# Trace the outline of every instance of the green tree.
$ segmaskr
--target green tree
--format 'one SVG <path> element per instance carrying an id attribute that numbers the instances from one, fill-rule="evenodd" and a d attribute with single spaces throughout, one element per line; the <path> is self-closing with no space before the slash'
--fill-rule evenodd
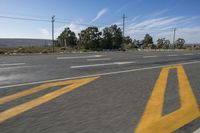
<path id="1" fill-rule="evenodd" d="M 101 44 L 102 48 L 105 49 L 118 49 L 122 47 L 122 40 L 123 42 L 122 32 L 120 28 L 118 27 L 116 26 L 118 25 L 112 25 L 109 27 L 107 27 L 103 29 L 103 38 Z"/>
<path id="2" fill-rule="evenodd" d="M 145 47 L 150 48 L 152 47 L 153 43 L 153 38 L 148 34 L 146 34 L 144 38 L 144 43 Z"/>
<path id="3" fill-rule="evenodd" d="M 138 40 L 134 39 L 134 41 L 133 42 L 136 48 L 141 48 L 143 44 L 143 42 L 141 42 Z"/>
<path id="4" fill-rule="evenodd" d="M 160 39 L 158 39 L 157 42 L 157 46 L 159 49 L 163 48 L 164 49 L 168 49 L 170 46 L 170 41 L 168 39 L 162 38 Z"/>
<path id="5" fill-rule="evenodd" d="M 95 50 L 100 49 L 100 44 L 101 34 L 103 33 L 99 32 L 99 31 L 97 27 L 90 27 L 86 28 L 87 29 L 81 31 L 81 33 L 79 33 L 79 40 L 78 42 L 79 46 L 84 48 L 87 49 Z"/>
<path id="6" fill-rule="evenodd" d="M 164 38 L 160 39 L 158 39 L 157 42 L 157 46 L 159 49 L 163 48 L 164 42 L 163 43 Z"/>
<path id="7" fill-rule="evenodd" d="M 123 50 L 125 50 L 135 48 L 134 42 L 133 41 L 131 37 L 129 36 L 125 36 L 127 37 L 123 37 L 122 51 Z"/>
<path id="8" fill-rule="evenodd" d="M 133 42 L 133 41 L 131 37 L 129 36 L 123 38 L 123 43 L 128 44 L 134 43 Z"/>
<path id="9" fill-rule="evenodd" d="M 69 47 L 75 47 L 77 45 L 76 41 L 77 43 L 77 38 L 74 32 L 70 30 L 69 26 L 68 28 L 65 28 L 63 32 L 58 36 L 57 40 L 58 44 L 57 42 L 58 46 L 64 47 L 62 46 Z"/>
<path id="10" fill-rule="evenodd" d="M 170 40 L 166 39 L 164 42 L 164 49 L 169 49 L 170 47 Z"/>
<path id="11" fill-rule="evenodd" d="M 178 38 L 175 42 L 175 44 L 176 48 L 180 48 L 179 49 L 183 48 L 184 44 L 185 44 L 185 40 L 181 38 Z"/>

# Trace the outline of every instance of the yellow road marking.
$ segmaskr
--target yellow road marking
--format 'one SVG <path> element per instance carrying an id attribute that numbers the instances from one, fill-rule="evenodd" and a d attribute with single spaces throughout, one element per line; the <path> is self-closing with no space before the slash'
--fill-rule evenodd
<path id="1" fill-rule="evenodd" d="M 72 83 L 76 83 L 80 81 L 81 80 L 77 80 L 77 79 L 75 80 L 60 81 L 58 82 L 46 83 L 39 86 L 35 87 L 34 88 L 23 91 L 7 96 L 6 96 L 2 98 L 0 98 L 0 105 L 4 104 L 10 101 L 16 100 L 16 99 L 24 97 L 38 92 L 43 90 L 48 89 L 52 87 L 59 86 L 68 85 Z"/>
<path id="2" fill-rule="evenodd" d="M 39 86 L 39 90 L 45 89 L 49 87 L 57 86 L 62 85 L 69 85 L 50 93 L 44 95 L 31 101 L 27 102 L 9 109 L 4 111 L 0 113 L 0 123 L 1 123 L 9 119 L 18 115 L 31 109 L 45 103 L 58 97 L 75 89 L 79 87 L 89 83 L 98 78 L 99 77 L 89 77 L 91 78 L 87 78 L 75 80 L 63 81 L 51 83 L 49 83 Z M 6 96 L 9 98 L 5 98 L 5 102 L 2 100 L 2 104 L 4 102 L 4 103 L 10 101 L 10 100 L 14 100 L 21 97 L 32 94 L 38 92 L 36 88 L 38 88 L 37 87 L 33 89 L 33 93 L 29 92 L 28 90 L 21 93 L 17 93 L 16 95 Z"/>
<path id="3" fill-rule="evenodd" d="M 137 133 L 170 133 L 189 123 L 200 116 L 200 112 L 199 109 L 198 104 L 194 95 L 191 87 L 185 72 L 183 66 L 178 65 L 176 66 L 164 67 L 161 71 L 160 75 L 156 83 L 143 115 L 135 131 Z M 164 96 L 166 89 L 167 81 L 170 69 L 177 69 L 178 80 L 179 86 L 179 92 L 181 104 L 181 108 L 171 113 L 164 116 L 162 116 L 163 105 L 164 101 Z"/>

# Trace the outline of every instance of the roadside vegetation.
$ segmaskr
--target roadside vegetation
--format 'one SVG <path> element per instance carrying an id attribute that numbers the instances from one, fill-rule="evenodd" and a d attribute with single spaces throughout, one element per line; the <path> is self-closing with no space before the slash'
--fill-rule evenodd
<path id="1" fill-rule="evenodd" d="M 153 41 L 154 43 L 152 35 L 146 34 L 143 40 L 139 40 L 133 39 L 129 36 L 127 36 L 123 37 L 121 28 L 120 28 L 116 25 L 111 25 L 110 27 L 106 27 L 101 31 L 96 27 L 89 27 L 79 33 L 77 38 L 75 33 L 68 28 L 65 28 L 64 30 L 57 39 L 56 43 L 55 41 L 57 47 L 61 47 L 68 48 L 68 47 L 78 49 L 94 50 L 98 51 L 105 50 L 119 50 L 138 49 L 184 49 L 185 40 L 181 38 L 178 38 L 172 45 L 171 43 L 168 39 L 162 38 L 158 39 L 154 45 Z"/>
<path id="2" fill-rule="evenodd" d="M 47 46 L 49 47 L 26 47 L 10 48 L 0 48 L 0 56 L 1 54 L 6 55 L 24 54 L 31 54 L 35 53 L 42 54 L 53 53 L 52 48 L 52 46 Z M 72 53 L 73 52 L 91 52 L 91 50 L 81 49 L 65 48 L 67 49 L 59 47 L 55 47 L 54 52 L 57 53 L 64 53 L 68 52 Z"/>
<path id="3" fill-rule="evenodd" d="M 155 50 L 172 49 L 198 49 L 199 51 L 200 47 L 198 46 L 190 47 L 186 45 L 184 45 L 186 41 L 182 38 L 178 38 L 175 42 L 171 43 L 169 39 L 163 38 L 159 38 L 158 40 L 154 41 L 152 36 L 149 34 L 144 35 L 144 39 L 140 40 L 133 39 L 129 36 L 123 36 L 121 28 L 116 25 L 112 25 L 108 27 L 106 27 L 101 31 L 96 27 L 89 27 L 83 30 L 76 36 L 75 32 L 70 29 L 69 27 L 64 29 L 63 31 L 54 42 L 55 45 L 54 52 L 58 53 L 73 52 L 78 52 L 99 51 L 122 51 L 131 50 L 146 49 L 151 50 L 151 49 Z M 7 48 L 0 48 L 0 54 L 8 54 L 29 53 L 52 53 L 52 46 L 47 46 L 45 47 L 29 47 Z"/>

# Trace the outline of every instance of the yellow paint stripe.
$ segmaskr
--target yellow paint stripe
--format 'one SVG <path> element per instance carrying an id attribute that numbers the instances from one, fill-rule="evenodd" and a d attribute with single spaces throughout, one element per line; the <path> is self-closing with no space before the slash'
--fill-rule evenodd
<path id="1" fill-rule="evenodd" d="M 155 85 L 153 89 L 152 93 L 148 102 L 144 113 L 141 119 L 140 123 L 137 128 L 136 132 L 141 133 L 143 132 L 139 130 L 142 130 L 147 126 L 145 125 L 149 125 L 153 122 L 160 118 L 161 116 L 162 111 L 163 107 L 164 95 L 166 90 L 165 87 L 167 83 L 168 74 L 169 72 L 168 68 L 163 68 Z"/>
<path id="2" fill-rule="evenodd" d="M 0 113 L 0 123 L 1 123 L 11 118 L 16 116 L 33 108 L 45 103 L 58 97 L 75 89 L 79 87 L 89 83 L 98 78 L 99 77 L 93 77 L 91 78 L 87 78 L 76 80 L 76 82 L 71 84 L 72 85 L 67 86 L 55 91 L 42 96 L 38 98 L 28 102 L 22 104 L 9 109 L 5 111 Z"/>
<path id="3" fill-rule="evenodd" d="M 79 82 L 79 78 L 78 80 L 76 79 L 77 80 L 72 80 L 62 81 L 50 83 L 43 84 L 39 86 L 35 87 L 34 88 L 23 91 L 7 96 L 6 96 L 2 98 L 0 98 L 0 105 L 4 104 L 6 103 L 17 99 L 20 98 L 36 93 L 43 90 L 48 89 L 52 87 L 59 86 L 67 85 L 73 83 Z"/>
<path id="4" fill-rule="evenodd" d="M 200 116 L 199 108 L 191 87 L 185 72 L 182 66 L 178 65 L 176 66 L 172 66 L 163 68 L 158 79 L 154 88 L 151 96 L 147 104 L 145 111 L 141 120 L 136 129 L 136 133 L 170 133 L 177 130 L 179 128 L 189 123 Z M 181 108 L 167 115 L 163 116 L 159 115 L 162 113 L 160 108 L 164 101 L 164 92 L 166 89 L 166 84 L 163 84 L 164 81 L 161 80 L 165 79 L 167 83 L 167 79 L 168 75 L 170 69 L 174 69 L 175 67 L 177 70 L 179 86 L 179 91 L 181 104 Z M 153 110 L 157 110 L 154 113 Z"/>
<path id="5" fill-rule="evenodd" d="M 145 126 L 143 132 L 141 129 L 141 133 L 171 133 L 182 127 L 187 124 L 191 122 L 199 117 L 200 117 L 200 113 L 194 110 L 192 109 L 194 108 L 188 108 L 184 109 L 180 109 L 176 111 L 171 113 L 171 114 L 164 116 L 159 119 L 158 119 L 150 125 L 146 127 Z"/>
<path id="6" fill-rule="evenodd" d="M 183 67 L 181 66 L 179 66 L 177 67 L 178 71 L 178 75 L 179 87 L 179 91 L 182 107 L 192 106 L 191 105 L 195 108 L 198 108 L 198 104 L 195 97 L 190 84 L 185 72 Z"/>

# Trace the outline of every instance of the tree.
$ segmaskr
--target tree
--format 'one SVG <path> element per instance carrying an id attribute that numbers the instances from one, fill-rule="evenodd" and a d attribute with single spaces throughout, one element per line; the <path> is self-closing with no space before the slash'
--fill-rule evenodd
<path id="1" fill-rule="evenodd" d="M 145 47 L 146 47 L 150 48 L 153 44 L 153 38 L 148 34 L 146 34 L 144 38 L 144 43 Z"/>
<path id="2" fill-rule="evenodd" d="M 81 31 L 81 33 L 79 33 L 79 47 L 81 44 L 83 48 L 84 47 L 86 49 L 96 50 L 100 48 L 99 42 L 100 44 L 101 34 L 103 33 L 99 32 L 99 31 L 97 27 L 89 27 L 87 28 L 86 29 Z"/>
<path id="3" fill-rule="evenodd" d="M 167 49 L 170 47 L 170 42 L 167 38 L 167 40 L 164 38 L 160 38 L 162 39 L 158 39 L 157 42 L 157 46 L 160 50 L 160 48 Z"/>
<path id="4" fill-rule="evenodd" d="M 70 30 L 69 26 L 68 28 L 65 28 L 63 32 L 59 35 L 57 39 L 58 41 L 58 46 L 73 47 L 77 45 L 76 41 L 77 43 L 77 38 L 74 32 Z"/>
<path id="5" fill-rule="evenodd" d="M 157 42 L 157 47 L 160 48 L 158 49 L 163 48 L 164 43 L 163 39 L 164 41 L 164 38 L 160 39 L 158 39 Z"/>
<path id="6" fill-rule="evenodd" d="M 137 48 L 142 48 L 143 50 L 144 46 L 144 40 L 135 40 L 134 43 L 135 44 Z"/>
<path id="7" fill-rule="evenodd" d="M 139 48 L 139 40 L 134 39 L 133 42 L 133 43 L 135 46 L 135 48 Z"/>
<path id="8" fill-rule="evenodd" d="M 134 42 L 133 41 L 131 37 L 129 36 L 125 36 L 127 37 L 123 37 L 122 51 L 123 50 L 125 50 L 135 48 Z"/>
<path id="9" fill-rule="evenodd" d="M 179 49 L 183 48 L 184 43 L 185 45 L 185 40 L 181 38 L 178 38 L 175 42 L 175 44 L 176 48 L 180 48 Z"/>
<path id="10" fill-rule="evenodd" d="M 133 42 L 130 36 L 128 36 L 123 38 L 123 43 L 128 44 L 134 43 Z"/>
<path id="11" fill-rule="evenodd" d="M 166 39 L 164 42 L 164 49 L 169 49 L 170 47 L 170 40 Z"/>
<path id="12" fill-rule="evenodd" d="M 113 45 L 112 43 L 112 39 L 113 35 L 111 29 L 108 27 L 107 27 L 103 29 L 103 37 L 101 43 L 101 47 L 104 49 L 112 49 Z"/>
<path id="13" fill-rule="evenodd" d="M 109 27 L 107 27 L 103 29 L 103 38 L 101 44 L 101 45 L 103 49 L 117 49 L 121 48 L 123 39 L 122 34 L 122 32 L 120 28 L 118 27 L 116 26 L 118 25 L 112 25 Z"/>

